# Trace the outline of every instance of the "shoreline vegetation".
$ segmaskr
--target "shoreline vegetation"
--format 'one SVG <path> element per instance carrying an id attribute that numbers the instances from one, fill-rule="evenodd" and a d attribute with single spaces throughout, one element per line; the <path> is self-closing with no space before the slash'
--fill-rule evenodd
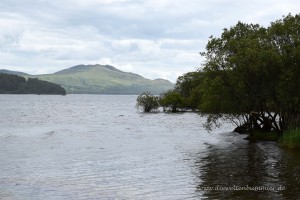
<path id="1" fill-rule="evenodd" d="M 179 77 L 174 88 L 158 96 L 151 95 L 148 91 L 143 93 L 137 98 L 137 107 L 142 107 L 144 112 L 150 112 L 160 107 L 165 111 L 175 112 L 187 110 L 197 111 L 202 115 L 208 117 L 204 125 L 207 130 L 219 127 L 224 120 L 233 123 L 236 127 L 235 132 L 248 135 L 247 140 L 252 141 L 278 141 L 283 147 L 292 148 L 300 148 L 300 32 L 300 15 L 293 16 L 290 14 L 272 23 L 267 28 L 263 27 L 258 24 L 248 24 L 240 22 L 228 29 L 224 29 L 220 37 L 210 37 L 205 50 L 199 54 L 205 58 L 203 67 L 193 72 L 189 72 Z"/>

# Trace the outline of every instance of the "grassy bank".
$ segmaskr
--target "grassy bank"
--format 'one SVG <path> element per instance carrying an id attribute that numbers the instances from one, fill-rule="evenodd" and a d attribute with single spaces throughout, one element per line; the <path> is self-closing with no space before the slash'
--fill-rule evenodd
<path id="1" fill-rule="evenodd" d="M 283 135 L 280 140 L 280 143 L 285 147 L 292 149 L 300 148 L 300 128 L 295 128 L 297 129 L 290 130 L 283 133 Z"/>
<path id="2" fill-rule="evenodd" d="M 281 146 L 291 149 L 300 149 L 300 128 L 296 128 L 296 129 L 289 130 L 284 132 L 281 137 L 275 132 L 270 132 L 254 131 L 254 132 L 249 134 L 249 135 L 246 139 L 252 142 L 261 141 L 275 141 L 279 142 Z"/>

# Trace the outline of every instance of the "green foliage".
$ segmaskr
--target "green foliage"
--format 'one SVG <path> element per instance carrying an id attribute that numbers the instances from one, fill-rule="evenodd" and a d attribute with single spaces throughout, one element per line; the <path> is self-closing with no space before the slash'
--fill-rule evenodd
<path id="1" fill-rule="evenodd" d="M 30 78 L 26 81 L 27 80 L 23 77 L 22 77 L 15 75 L 0 73 L 0 94 L 60 94 L 65 95 L 66 93 L 65 89 L 56 84 L 48 82 Z"/>
<path id="2" fill-rule="evenodd" d="M 297 149 L 295 148 L 299 149 L 300 147 L 300 129 L 298 128 L 296 129 L 294 129 L 286 131 L 283 135 L 280 141 L 282 145 L 291 149 Z"/>
<path id="3" fill-rule="evenodd" d="M 142 94 L 137 97 L 137 105 L 136 103 L 137 108 L 140 108 L 140 106 L 143 110 L 143 112 L 151 112 L 153 110 L 157 109 L 159 106 L 159 101 L 158 103 L 159 98 L 156 96 L 150 94 L 150 92 L 143 92 Z"/>
<path id="4" fill-rule="evenodd" d="M 189 97 L 191 94 L 192 90 L 200 84 L 202 80 L 203 74 L 202 72 L 189 72 L 183 75 L 178 77 L 175 88 L 175 90 L 179 92 L 184 97 Z"/>
<path id="5" fill-rule="evenodd" d="M 165 111 L 166 106 L 167 107 L 171 108 L 172 112 L 177 112 L 178 108 L 180 108 L 184 107 L 184 99 L 180 93 L 174 90 L 171 90 L 161 95 L 159 102 L 160 102 L 161 106 L 163 106 Z"/>
<path id="6" fill-rule="evenodd" d="M 198 72 L 189 72 L 179 77 L 178 78 L 175 87 L 175 91 L 179 93 L 182 97 L 184 101 L 184 106 L 191 109 L 195 110 L 199 107 L 202 95 L 201 91 L 201 87 L 204 77 L 204 73 L 200 71 L 196 71 Z"/>
<path id="7" fill-rule="evenodd" d="M 224 29 L 221 37 L 210 37 L 206 50 L 200 54 L 206 58 L 203 69 L 196 72 L 190 72 L 178 78 L 175 90 L 179 92 L 185 99 L 186 106 L 192 108 L 197 108 L 208 117 L 206 126 L 209 128 L 219 125 L 219 119 L 225 119 L 243 126 L 248 130 L 268 132 L 273 131 L 280 135 L 286 130 L 300 126 L 300 15 L 288 15 L 282 19 L 274 22 L 267 28 L 262 27 L 257 24 L 248 24 L 239 22 L 234 26 L 228 29 Z"/>

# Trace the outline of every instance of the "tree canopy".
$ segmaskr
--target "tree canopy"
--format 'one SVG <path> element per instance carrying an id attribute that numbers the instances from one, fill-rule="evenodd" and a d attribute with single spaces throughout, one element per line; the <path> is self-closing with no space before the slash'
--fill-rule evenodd
<path id="1" fill-rule="evenodd" d="M 186 106 L 192 108 L 196 108 L 202 113 L 208 114 L 208 119 L 207 123 L 208 127 L 215 126 L 220 118 L 229 120 L 245 127 L 246 130 L 260 129 L 266 131 L 275 131 L 280 134 L 287 129 L 295 127 L 299 127 L 300 119 L 300 25 L 300 15 L 293 16 L 291 14 L 270 24 L 270 26 L 265 28 L 257 24 L 248 24 L 239 22 L 234 26 L 228 29 L 225 29 L 220 37 L 215 37 L 211 36 L 206 46 L 206 50 L 200 53 L 206 59 L 202 69 L 195 72 L 190 72 L 179 77 L 175 88 L 185 100 Z"/>
<path id="2" fill-rule="evenodd" d="M 171 90 L 161 95 L 160 100 L 160 105 L 164 107 L 164 110 L 166 110 L 166 108 L 171 108 L 172 113 L 173 112 L 177 112 L 179 108 L 185 107 L 184 106 L 184 99 L 180 93 L 175 90 Z"/>

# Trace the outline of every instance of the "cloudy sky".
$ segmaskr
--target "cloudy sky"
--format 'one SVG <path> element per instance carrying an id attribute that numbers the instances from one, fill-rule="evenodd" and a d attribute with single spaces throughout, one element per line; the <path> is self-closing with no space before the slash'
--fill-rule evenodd
<path id="1" fill-rule="evenodd" d="M 0 0 L 0 69 L 2 68 L 34 74 L 50 73 L 79 64 L 110 64 L 122 70 L 137 73 L 152 79 L 160 77 L 168 79 L 174 82 L 178 76 L 186 72 L 199 68 L 203 59 L 198 53 L 204 49 L 210 35 L 219 36 L 223 29 L 234 25 L 239 21 L 250 23 L 258 23 L 267 27 L 270 22 L 281 18 L 289 13 L 294 14 L 300 13 L 300 5 L 299 0 L 194 0 Z"/>

